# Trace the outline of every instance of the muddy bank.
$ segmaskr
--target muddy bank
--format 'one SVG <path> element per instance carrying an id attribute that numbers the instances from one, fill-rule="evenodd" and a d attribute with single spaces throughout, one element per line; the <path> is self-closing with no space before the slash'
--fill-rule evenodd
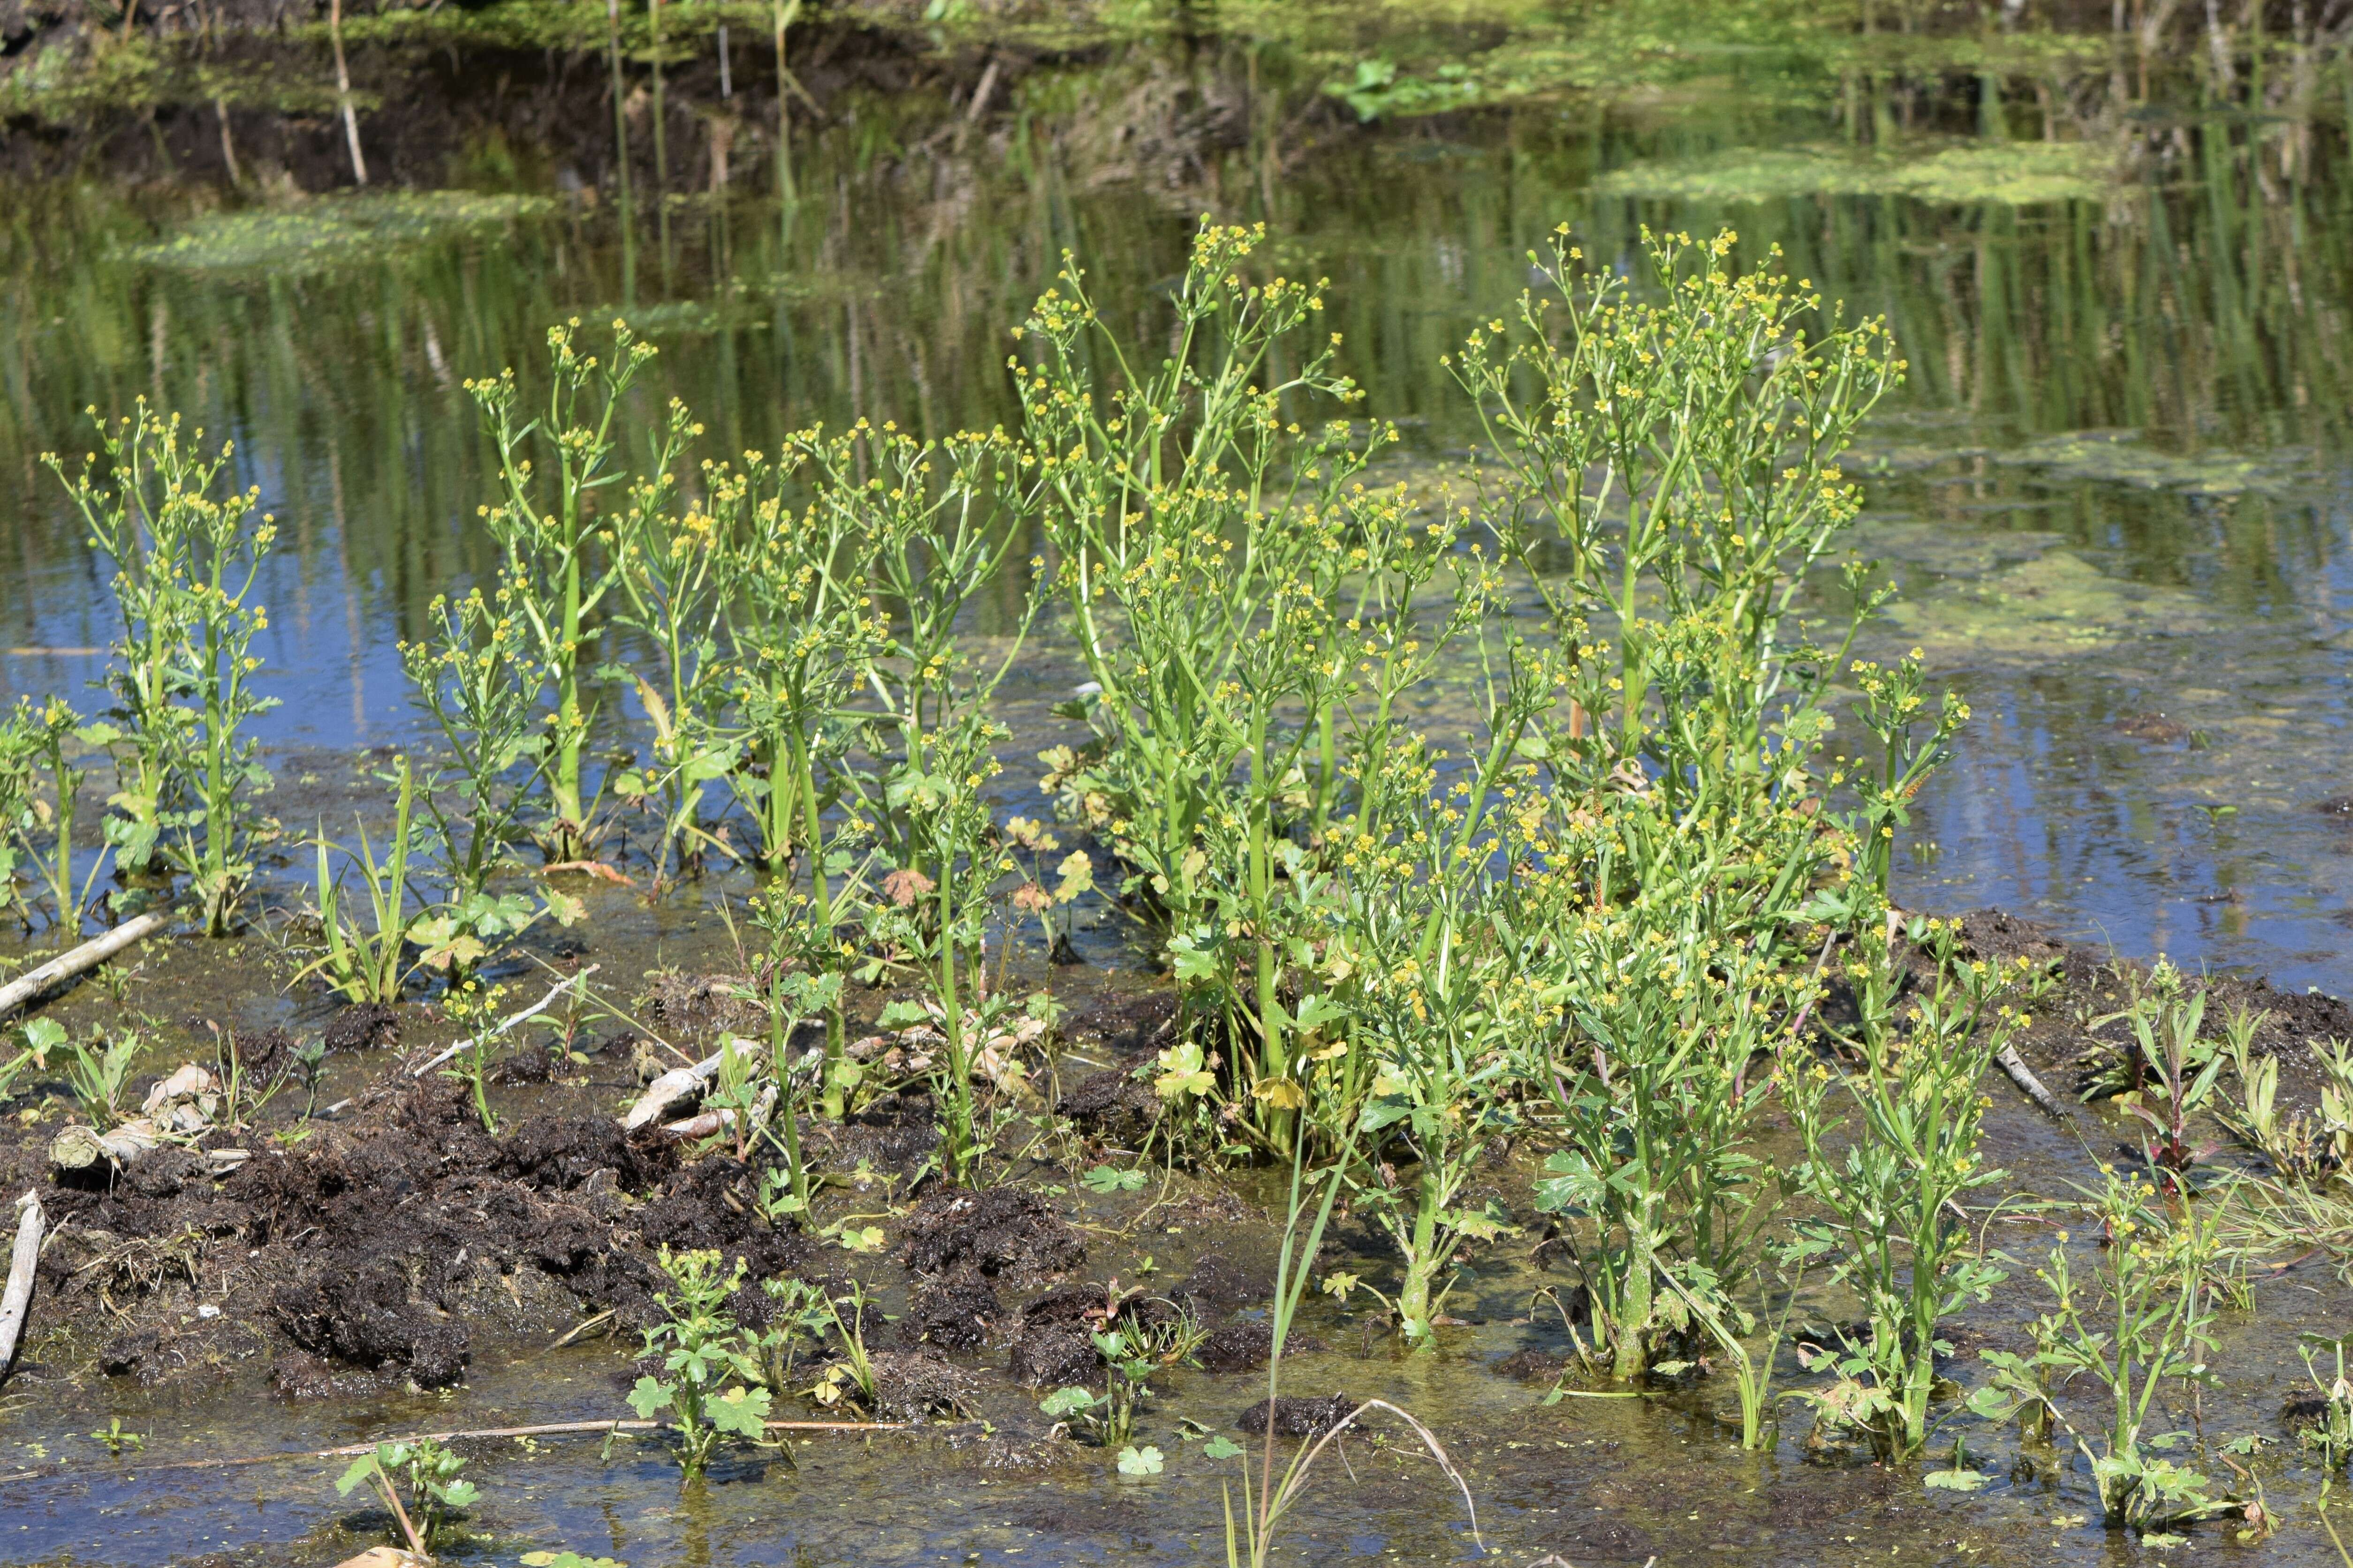
<path id="1" fill-rule="evenodd" d="M 1147 980 L 1066 980 L 1071 1010 L 1030 1111 L 1043 1130 L 978 1193 L 938 1185 L 934 1104 L 913 1082 L 870 1097 L 840 1124 L 806 1121 L 800 1131 L 820 1194 L 817 1222 L 803 1226 L 772 1206 L 786 1178 L 780 1142 L 682 1139 L 658 1126 L 625 1132 L 619 1112 L 669 1060 L 634 1028 L 562 1024 L 559 1042 L 509 1049 L 490 1071 L 485 1094 L 498 1126 L 487 1131 L 469 1083 L 413 1071 L 451 1031 L 430 1005 L 333 1008 L 299 1034 L 326 1047 L 338 1100 L 315 1118 L 291 1080 L 298 1030 L 248 1027 L 237 1050 L 243 1072 L 277 1090 L 261 1108 L 116 1168 L 55 1169 L 50 1143 L 71 1115 L 60 1083 L 18 1086 L 22 1113 L 0 1123 L 0 1185 L 37 1191 L 52 1219 L 19 1383 L 100 1374 L 142 1385 L 256 1374 L 285 1399 L 462 1384 L 478 1339 L 553 1339 L 591 1323 L 624 1345 L 655 1321 L 660 1250 L 712 1249 L 746 1268 L 737 1316 L 756 1329 L 770 1311 L 757 1282 L 776 1278 L 880 1292 L 906 1357 L 987 1354 L 990 1371 L 1030 1388 L 1100 1380 L 1093 1333 L 1124 1318 L 1150 1324 L 1179 1311 L 1198 1321 L 1187 1355 L 1213 1371 L 1249 1371 L 1266 1359 L 1264 1305 L 1266 1229 L 1256 1173 L 1171 1173 L 1151 1200 L 1080 1183 L 1082 1171 L 1146 1142 L 1158 1102 L 1137 1071 L 1170 1037 L 1173 995 Z M 2021 1041 L 2022 1054 L 2069 1106 L 2129 1040 L 2122 1022 L 2092 1025 L 2144 971 L 1998 910 L 1961 921 L 1968 948 L 1986 958 L 2030 957 L 2061 977 Z M 2281 1061 L 2283 1105 L 2311 1103 L 2315 1042 L 2353 1037 L 2353 1005 L 2224 977 L 2211 982 L 2213 1017 L 2239 1005 L 2266 1016 L 2255 1039 Z M 731 1030 L 759 1031 L 732 976 L 666 974 L 634 1002 L 672 1056 L 693 1056 Z M 1139 1208 L 1177 1236 L 1185 1216 L 1242 1227 L 1240 1255 L 1176 1242 L 1124 1288 L 1091 1253 L 1090 1236 L 1130 1233 Z M 1541 1236 L 1525 1159 L 1505 1158 L 1486 1187 Z M 158 1046 L 132 1081 L 134 1101 L 186 1054 Z M 842 1215 L 881 1219 L 875 1244 L 843 1245 Z M 84 1015 L 107 1008 L 101 981 L 63 1005 Z M 170 1005 L 145 987 L 132 1005 L 151 1016 Z M 213 1021 L 188 1013 L 186 1039 L 202 1039 Z M 1994 1086 L 2010 1110 L 2030 1116 L 2022 1098 Z M 202 946 L 183 940 L 173 959 L 202 958 Z"/>
<path id="2" fill-rule="evenodd" d="M 795 1466 L 744 1449 L 685 1494 L 659 1443 L 478 1443 L 466 1449 L 486 1492 L 465 1523 L 475 1552 L 562 1545 L 657 1563 L 695 1554 L 678 1530 L 716 1531 L 715 1560 L 743 1559 L 758 1519 L 786 1515 L 815 1562 L 907 1563 L 1009 1548 L 1006 1562 L 1070 1560 L 1126 1540 L 1142 1562 L 1194 1562 L 1219 1514 L 1201 1446 L 1262 1433 L 1275 1192 L 1252 1170 L 1157 1172 L 1134 1191 L 1081 1179 L 1137 1150 L 1154 1108 L 1133 1075 L 1168 1037 L 1168 992 L 1145 976 L 1055 973 L 1071 1013 L 1030 1110 L 1057 1131 L 1006 1155 L 979 1192 L 938 1185 L 931 1105 L 909 1084 L 875 1096 L 839 1127 L 803 1127 L 824 1186 L 810 1225 L 765 1218 L 775 1152 L 696 1147 L 619 1128 L 648 1068 L 643 1034 L 608 1018 L 506 1053 L 487 1090 L 500 1131 L 484 1131 L 468 1084 L 410 1075 L 452 1032 L 432 1007 L 299 1010 L 290 1026 L 250 1029 L 243 1048 L 259 1071 L 312 1039 L 330 1040 L 328 1115 L 306 1119 L 298 1095 L 103 1178 L 57 1179 L 44 1157 L 62 1109 L 0 1122 L 7 1184 L 36 1186 L 57 1223 L 0 1444 L 16 1444 L 0 1496 L 44 1519 L 46 1549 L 121 1563 L 186 1560 L 182 1542 L 207 1531 L 252 1563 L 318 1563 L 381 1538 L 384 1521 L 334 1499 L 322 1463 L 141 1479 L 141 1467 L 354 1441 L 375 1433 L 619 1416 L 665 1247 L 711 1247 L 748 1266 L 730 1309 L 754 1331 L 772 1325 L 771 1278 L 860 1300 L 872 1394 L 778 1402 L 778 1415 L 922 1422 L 919 1431 L 794 1449 Z M 1816 1563 L 1860 1543 L 1931 1560 L 2097 1561 L 2101 1531 L 2051 1521 L 2074 1508 L 2060 1475 L 2021 1449 L 2013 1477 L 1976 1499 L 1925 1494 L 1917 1478 L 1807 1444 L 1794 1406 L 1782 1462 L 1760 1471 L 1731 1445 L 1725 1381 L 1700 1369 L 1653 1377 L 1636 1398 L 1545 1400 L 1557 1385 L 1614 1394 L 1575 1366 L 1576 1266 L 1533 1208 L 1529 1152 L 1510 1151 L 1482 1173 L 1472 1199 L 1496 1203 L 1524 1228 L 1470 1257 L 1429 1353 L 1405 1352 L 1378 1302 L 1311 1298 L 1271 1420 L 1281 1442 L 1311 1442 L 1363 1397 L 1389 1398 L 1430 1422 L 1465 1468 L 1492 1541 L 1527 1561 L 1739 1552 L 1756 1563 Z M 2286 1344 L 2348 1301 L 2326 1258 L 2302 1258 L 2232 1328 L 2205 1430 L 2294 1437 Z M 1304 1505 L 1307 1528 L 1448 1556 L 1461 1521 L 1398 1427 L 1341 1441 L 1352 1478 Z M 1996 910 L 1964 919 L 1974 952 L 2054 960 L 2061 973 L 2023 1051 L 2066 1099 L 2109 1043 L 2076 1026 L 2138 973 Z M 1135 1437 L 1164 1456 L 1164 1476 L 1121 1478 L 1084 1428 L 1039 1414 L 1052 1390 L 1112 1385 L 1098 1334 L 1181 1329 L 1184 1351 L 1153 1377 Z M 133 1074 L 133 1099 L 171 1068 L 219 1004 L 176 971 L 208 950 L 186 940 L 47 1005 L 88 1021 L 118 1009 L 181 1019 Z M 2097 1105 L 2078 1112 L 2087 1142 L 2048 1122 L 1997 1078 L 1987 1142 L 2019 1193 L 2062 1194 L 2125 1129 Z M 665 973 L 627 1002 L 638 1021 L 690 1052 L 746 1020 L 723 972 Z M 2225 980 L 2216 996 L 2273 1012 L 2261 1037 L 2301 1086 L 2311 1041 L 2353 1024 L 2343 1002 Z M 1954 1375 L 1969 1381 L 1979 1351 L 2028 1349 L 2032 1289 L 1966 1310 L 1947 1325 Z M 1396 1265 L 1372 1228 L 1344 1209 L 1316 1273 L 1344 1268 L 1385 1285 Z M 820 1387 L 849 1347 L 827 1335 L 804 1348 L 793 1386 Z M 97 1460 L 86 1431 L 112 1416 L 149 1446 Z M 1824 1299 L 1799 1314 L 1799 1344 L 1828 1344 L 1837 1305 Z M 631 1499 L 633 1524 L 580 1513 L 581 1497 Z M 114 1494 L 145 1525 L 90 1536 Z M 221 1510 L 256 1489 L 274 1500 L 259 1523 Z M 1969 1428 L 1969 1452 L 2010 1452 L 2002 1433 Z M 985 1525 L 945 1532 L 940 1500 Z"/>

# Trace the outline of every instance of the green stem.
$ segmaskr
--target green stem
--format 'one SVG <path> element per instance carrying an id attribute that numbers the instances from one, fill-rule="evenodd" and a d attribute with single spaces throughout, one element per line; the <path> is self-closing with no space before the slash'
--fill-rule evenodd
<path id="1" fill-rule="evenodd" d="M 836 937 L 835 916 L 824 848 L 813 758 L 805 734 L 796 728 L 790 739 L 796 786 L 804 810 L 811 869 L 812 898 L 818 927 L 828 964 L 832 963 Z M 822 1110 L 828 1120 L 838 1120 L 844 1114 L 844 1097 L 839 1069 L 843 1058 L 845 1028 L 839 993 L 826 1016 L 825 1072 L 821 1093 Z M 772 771 L 772 790 L 776 778 Z"/>
<path id="2" fill-rule="evenodd" d="M 941 997 L 945 1014 L 944 1027 L 954 1086 L 954 1103 L 951 1109 L 948 1175 L 951 1183 L 963 1183 L 978 1162 L 973 1146 L 975 1123 L 969 1068 L 957 990 L 953 893 L 954 868 L 952 856 L 943 858 L 939 879 Z"/>
<path id="3" fill-rule="evenodd" d="M 789 1177 L 804 1226 L 808 1222 L 809 1212 L 807 1179 L 801 1151 L 796 1106 L 787 1056 L 789 1030 L 783 996 L 781 954 L 775 954 L 772 965 L 771 1007 L 772 1066 L 777 1087 L 777 1111 L 782 1122 Z"/>

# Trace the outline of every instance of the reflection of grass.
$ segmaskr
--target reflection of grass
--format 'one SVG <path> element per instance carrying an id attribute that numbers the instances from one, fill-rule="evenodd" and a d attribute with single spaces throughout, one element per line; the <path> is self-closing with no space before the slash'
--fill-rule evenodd
<path id="1" fill-rule="evenodd" d="M 133 258 L 157 266 L 198 270 L 267 268 L 276 272 L 316 270 L 375 259 L 394 248 L 543 213 L 554 205 L 547 198 L 457 192 L 405 192 L 330 198 L 286 209 L 246 211 L 201 216 L 172 238 L 133 250 Z"/>
<path id="2" fill-rule="evenodd" d="M 1947 204 L 1995 203 L 2018 205 L 2102 197 L 2111 189 L 2114 149 L 2095 143 L 2033 142 L 1952 146 L 1924 155 L 1904 156 L 1827 147 L 1741 150 L 1688 163 L 1643 163 L 1610 173 L 1595 183 L 1596 194 L 1672 197 L 1720 202 L 1759 201 L 1807 195 L 1901 195 Z"/>

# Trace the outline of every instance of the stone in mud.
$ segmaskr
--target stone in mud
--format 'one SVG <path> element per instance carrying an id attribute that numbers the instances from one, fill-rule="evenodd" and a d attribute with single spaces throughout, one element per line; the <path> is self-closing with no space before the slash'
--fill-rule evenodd
<path id="1" fill-rule="evenodd" d="M 1044 1278 L 1064 1272 L 1084 1260 L 1084 1239 L 1036 1194 L 1009 1187 L 995 1187 L 978 1193 L 944 1189 L 923 1200 L 908 1221 L 904 1262 L 917 1274 L 935 1275 L 967 1268 L 987 1277 L 1018 1279 Z"/>
<path id="2" fill-rule="evenodd" d="M 1341 1394 L 1320 1397 L 1288 1396 L 1252 1405 L 1240 1413 L 1236 1423 L 1240 1431 L 1251 1436 L 1263 1436 L 1268 1429 L 1271 1407 L 1275 1436 L 1303 1438 L 1319 1436 L 1335 1427 L 1357 1408 L 1359 1402 Z"/>

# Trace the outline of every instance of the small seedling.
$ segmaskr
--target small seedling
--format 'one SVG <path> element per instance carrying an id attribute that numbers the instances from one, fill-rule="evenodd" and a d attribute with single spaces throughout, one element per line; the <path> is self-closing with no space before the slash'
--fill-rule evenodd
<path id="1" fill-rule="evenodd" d="M 764 1382 L 762 1366 L 746 1351 L 742 1331 L 724 1305 L 746 1277 L 747 1265 L 739 1258 L 732 1272 L 723 1272 L 721 1255 L 714 1249 L 673 1253 L 665 1246 L 658 1258 L 672 1287 L 655 1295 L 665 1319 L 645 1333 L 646 1353 L 664 1352 L 662 1377 L 641 1375 L 627 1400 L 642 1419 L 655 1419 L 666 1411 L 674 1418 L 682 1469 L 689 1478 L 700 1474 L 721 1438 L 728 1434 L 762 1440 L 772 1395 Z"/>
<path id="2" fill-rule="evenodd" d="M 1081 1183 L 1087 1190 L 1101 1194 L 1139 1191 L 1145 1185 L 1147 1178 L 1142 1170 L 1121 1170 L 1107 1164 L 1098 1164 L 1086 1171 L 1081 1177 Z"/>
<path id="3" fill-rule="evenodd" d="M 340 1497 L 364 1484 L 385 1504 L 410 1552 L 429 1557 L 431 1547 L 442 1537 L 452 1515 L 470 1506 L 480 1495 L 473 1484 L 458 1477 L 467 1461 L 429 1437 L 412 1444 L 404 1442 L 383 1443 L 353 1462 L 335 1483 Z M 404 1482 L 408 1500 L 406 1507 L 401 1497 Z"/>
<path id="4" fill-rule="evenodd" d="M 90 1436 L 93 1440 L 105 1446 L 111 1456 L 121 1458 L 126 1449 L 135 1452 L 144 1449 L 145 1435 L 124 1429 L 119 1416 L 111 1419 L 107 1428 L 91 1432 Z"/>

